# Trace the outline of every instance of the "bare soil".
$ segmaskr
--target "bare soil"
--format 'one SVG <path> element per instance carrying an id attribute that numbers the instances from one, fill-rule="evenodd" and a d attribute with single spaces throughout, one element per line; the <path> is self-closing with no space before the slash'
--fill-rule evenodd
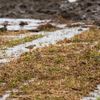
<path id="1" fill-rule="evenodd" d="M 100 19 L 100 1 L 98 0 L 77 0 L 77 1 L 73 3 L 65 2 L 65 0 L 61 1 L 63 0 L 33 0 L 35 1 L 31 0 L 12 0 L 14 1 L 8 0 L 0 0 L 0 17 L 2 18 L 6 17 L 7 18 L 27 18 L 44 19 L 54 19 L 59 17 L 60 16 L 65 19 L 67 20 L 71 20 L 84 21 L 84 20 L 89 21 L 94 21 L 92 20 L 99 21 Z"/>

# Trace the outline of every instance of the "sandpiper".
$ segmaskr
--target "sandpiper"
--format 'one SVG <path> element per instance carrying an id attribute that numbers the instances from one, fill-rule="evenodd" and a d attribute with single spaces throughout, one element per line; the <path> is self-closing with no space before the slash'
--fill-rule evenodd
<path id="1" fill-rule="evenodd" d="M 21 28 L 22 31 L 22 28 L 26 25 L 28 25 L 28 23 L 26 22 L 21 21 L 19 24 Z"/>
<path id="2" fill-rule="evenodd" d="M 41 57 L 42 52 L 40 48 L 39 52 L 38 52 L 32 56 L 37 58 Z"/>
<path id="3" fill-rule="evenodd" d="M 34 56 L 33 54 L 33 57 L 37 57 L 37 58 L 41 56 L 41 52 L 37 52 Z"/>
<path id="4" fill-rule="evenodd" d="M 5 21 L 2 25 L 5 27 L 1 28 L 0 27 L 1 32 L 7 31 L 7 29 L 8 21 Z"/>
<path id="5" fill-rule="evenodd" d="M 31 52 L 31 48 L 32 49 L 37 45 L 33 44 L 35 45 L 30 45 L 27 47 L 24 48 L 30 49 Z"/>

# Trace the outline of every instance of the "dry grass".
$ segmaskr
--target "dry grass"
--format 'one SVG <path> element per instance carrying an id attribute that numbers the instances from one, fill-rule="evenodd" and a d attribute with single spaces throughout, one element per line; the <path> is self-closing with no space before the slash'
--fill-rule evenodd
<path id="1" fill-rule="evenodd" d="M 8 41 L 10 40 L 0 40 L 0 48 L 5 47 L 3 46 L 11 47 L 21 44 L 28 42 L 30 42 L 38 38 L 41 38 L 45 35 L 39 34 L 41 35 L 33 35 L 22 38 L 23 39 L 14 40 Z"/>
<path id="2" fill-rule="evenodd" d="M 0 68 L 0 83 L 4 82 L 7 84 L 1 87 L 0 88 L 0 95 L 2 96 L 5 92 L 5 90 L 11 90 L 15 89 L 15 88 L 19 90 L 19 92 L 11 92 L 10 98 L 18 98 L 18 100 L 78 100 L 85 96 L 91 91 L 93 91 L 100 82 L 100 61 L 95 61 L 91 58 L 96 55 L 100 55 L 100 53 L 97 52 L 100 48 L 100 42 L 96 45 L 92 47 L 89 46 L 95 41 L 99 41 L 100 33 L 98 29 L 94 30 L 89 30 L 82 33 L 82 35 L 77 35 L 77 36 L 80 41 L 76 41 L 76 35 L 75 37 L 68 40 L 60 41 L 59 40 L 59 44 L 61 44 L 61 46 L 57 45 L 51 45 L 48 47 L 43 47 L 42 50 L 42 56 L 39 58 L 35 58 L 31 56 L 40 50 L 38 48 L 30 53 L 28 52 L 23 53 L 19 59 L 16 59 L 12 62 L 8 63 L 3 67 Z M 35 81 L 23 86 L 24 87 L 19 87 L 25 82 L 26 82 L 32 78 L 36 78 Z M 76 44 L 68 45 L 62 45 L 68 43 L 72 43 L 74 42 Z M 86 39 L 87 44 L 83 44 L 82 42 L 85 42 Z M 81 52 L 77 53 L 78 50 L 82 50 Z M 89 42 L 91 38 L 92 42 Z M 87 39 L 88 34 L 90 35 Z M 91 34 L 88 33 L 90 32 Z M 24 96 L 19 96 L 22 95 Z"/>
<path id="3" fill-rule="evenodd" d="M 61 29 L 61 28 L 55 26 L 51 24 L 47 23 L 48 24 L 38 26 L 37 29 L 41 31 L 53 31 Z"/>
<path id="4" fill-rule="evenodd" d="M 76 45 L 76 47 L 74 46 L 76 49 L 76 50 L 73 48 L 73 45 L 72 46 L 68 46 L 56 47 L 51 45 L 49 48 L 45 47 L 42 49 L 43 53 L 44 56 L 38 59 L 32 58 L 32 56 L 36 51 L 32 52 L 34 53 L 30 55 L 28 54 L 23 54 L 23 56 L 19 59 L 14 62 L 9 63 L 9 64 L 4 67 L 3 66 L 0 70 L 1 75 L 0 76 L 0 81 L 2 82 L 6 82 L 7 84 L 3 87 L 2 87 L 0 91 L 7 89 L 12 89 L 17 88 L 22 92 L 14 93 L 12 92 L 11 98 L 12 97 L 18 97 L 18 95 L 29 95 L 33 96 L 28 98 L 35 98 L 48 99 L 53 98 L 57 99 L 58 98 L 62 98 L 74 100 L 75 99 L 77 100 L 82 97 L 86 95 L 89 91 L 93 90 L 94 84 L 96 87 L 96 85 L 99 80 L 99 63 L 96 62 L 95 61 L 93 65 L 93 60 L 91 59 L 90 61 L 90 59 L 93 55 L 88 53 L 89 51 L 90 50 L 86 49 L 87 52 L 80 54 L 75 53 L 78 46 L 78 49 L 81 48 L 82 43 L 81 45 Z M 32 78 L 36 78 L 35 82 L 33 82 L 22 88 L 19 88 L 19 86 L 29 79 L 31 79 Z M 51 51 L 50 50 L 51 48 L 55 49 Z M 52 57 L 52 55 L 55 55 L 55 57 Z M 94 80 L 95 77 L 95 82 L 91 80 Z M 86 48 L 86 45 L 82 46 L 84 47 L 85 46 Z M 49 54 L 49 58 L 48 56 Z M 51 54 L 51 58 L 50 56 Z"/>
<path id="5" fill-rule="evenodd" d="M 18 32 L 14 31 L 10 31 L 0 32 L 0 36 L 8 35 L 12 35 L 19 36 L 21 34 L 25 34 L 30 33 L 26 30 L 19 30 Z"/>
<path id="6" fill-rule="evenodd" d="M 92 43 L 96 41 L 99 41 L 100 39 L 100 29 L 98 29 L 90 28 L 90 29 L 86 31 L 81 34 L 75 35 L 73 38 L 69 39 L 64 39 L 63 41 L 59 41 L 57 42 L 58 44 L 61 43 L 74 43 L 87 42 Z"/>
<path id="7" fill-rule="evenodd" d="M 68 28 L 75 27 L 81 27 L 79 26 L 84 27 L 90 27 L 91 28 L 91 27 L 95 28 L 99 28 L 97 27 L 100 26 L 100 23 L 96 21 L 86 22 L 84 22 L 84 24 L 79 23 L 72 21 L 66 21 L 66 25 L 67 23 L 66 27 L 70 27 Z M 89 26 L 85 26 L 88 25 L 89 25 Z M 72 24 L 72 22 L 73 22 L 73 23 Z M 90 26 L 90 25 L 91 25 L 92 26 Z"/>
<path id="8" fill-rule="evenodd" d="M 92 21 L 90 22 L 86 21 L 85 24 L 88 25 L 95 25 L 100 26 L 100 22 L 98 21 Z"/>

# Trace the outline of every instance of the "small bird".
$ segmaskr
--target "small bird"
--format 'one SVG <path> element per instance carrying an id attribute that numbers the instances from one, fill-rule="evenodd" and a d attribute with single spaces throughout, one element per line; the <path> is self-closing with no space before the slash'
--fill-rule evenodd
<path id="1" fill-rule="evenodd" d="M 94 59 L 95 61 L 100 60 L 100 55 L 99 55 L 92 57 L 93 61 Z"/>
<path id="2" fill-rule="evenodd" d="M 30 49 L 31 52 L 31 48 L 32 49 L 37 45 L 33 44 L 35 45 L 30 45 L 27 47 L 24 48 Z"/>
<path id="3" fill-rule="evenodd" d="M 35 55 L 32 56 L 37 58 L 41 56 L 41 52 L 37 52 Z"/>
<path id="4" fill-rule="evenodd" d="M 7 31 L 7 29 L 8 21 L 5 21 L 2 25 L 5 27 L 1 28 L 0 27 L 1 32 Z"/>
<path id="5" fill-rule="evenodd" d="M 19 24 L 21 26 L 28 25 L 28 23 L 26 22 L 21 21 Z"/>
<path id="6" fill-rule="evenodd" d="M 19 24 L 21 28 L 22 29 L 25 25 L 29 25 L 27 24 L 29 23 L 21 21 Z"/>
<path id="7" fill-rule="evenodd" d="M 38 52 L 32 56 L 37 58 L 41 57 L 42 52 L 40 48 L 39 52 Z"/>

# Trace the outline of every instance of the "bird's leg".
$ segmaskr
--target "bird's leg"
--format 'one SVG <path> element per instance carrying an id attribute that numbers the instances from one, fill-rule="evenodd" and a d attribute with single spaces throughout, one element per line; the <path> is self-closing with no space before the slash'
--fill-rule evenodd
<path id="1" fill-rule="evenodd" d="M 4 31 L 7 31 L 7 25 L 4 25 Z"/>
<path id="2" fill-rule="evenodd" d="M 30 55 L 31 53 L 31 48 L 29 51 Z"/>
<path id="3" fill-rule="evenodd" d="M 30 54 L 32 54 L 32 49 L 30 49 Z"/>

